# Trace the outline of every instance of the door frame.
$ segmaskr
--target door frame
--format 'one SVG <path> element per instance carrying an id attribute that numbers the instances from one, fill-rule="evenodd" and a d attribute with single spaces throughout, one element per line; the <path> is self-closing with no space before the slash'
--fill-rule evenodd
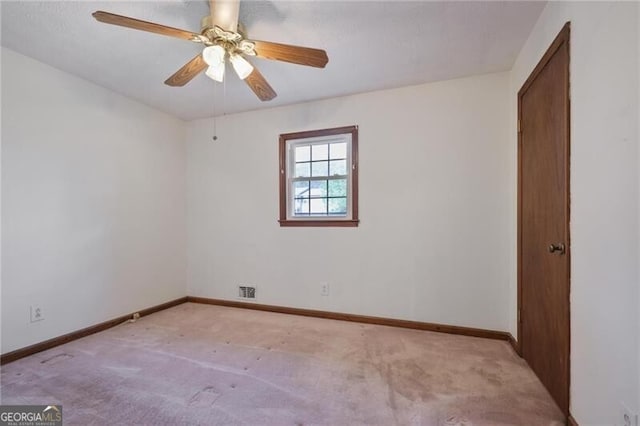
<path id="1" fill-rule="evenodd" d="M 566 301 L 568 313 L 568 326 L 567 334 L 568 338 L 567 371 L 566 384 L 567 382 L 568 405 L 570 404 L 571 372 L 571 317 L 570 313 L 571 267 L 570 215 L 570 144 L 571 140 L 570 127 L 571 120 L 570 109 L 571 100 L 570 93 L 570 57 L 570 22 L 566 22 L 561 30 L 518 92 L 517 132 L 518 138 L 517 152 L 518 157 L 517 190 L 517 332 L 516 351 L 522 358 L 522 323 L 521 319 L 522 297 L 522 149 L 522 135 L 520 127 L 522 116 L 522 99 L 525 93 L 561 46 L 566 43 L 568 59 L 567 76 L 567 103 L 566 108 L 567 120 L 565 133 L 566 137 L 565 167 L 566 175 L 566 187 L 565 200 L 566 222 L 565 227 L 566 231 L 565 240 L 566 251 L 565 255 L 568 263 L 567 273 L 565 282 L 568 297 Z M 569 416 L 569 406 L 560 408 L 566 416 Z"/>

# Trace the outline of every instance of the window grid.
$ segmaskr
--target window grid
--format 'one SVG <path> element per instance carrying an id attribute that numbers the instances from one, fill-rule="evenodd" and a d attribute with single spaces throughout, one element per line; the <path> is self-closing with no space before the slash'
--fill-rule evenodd
<path id="1" fill-rule="evenodd" d="M 350 145 L 344 138 L 334 141 L 324 141 L 313 143 L 292 143 L 290 147 L 291 163 L 294 166 L 290 169 L 294 176 L 289 179 L 289 194 L 293 202 L 290 208 L 291 217 L 346 217 L 349 213 L 348 203 L 349 195 L 348 184 L 349 178 L 348 169 Z M 343 181 L 344 189 L 339 195 L 332 195 L 328 184 L 332 181 L 336 182 Z M 312 188 L 312 182 L 325 182 L 323 195 L 313 195 Z M 325 174 L 315 175 L 313 164 L 326 163 Z M 343 165 L 344 174 L 331 174 L 332 168 L 332 163 Z M 302 176 L 297 176 L 299 164 L 309 164 L 308 173 Z M 296 188 L 296 183 L 307 182 L 307 189 L 301 192 L 297 192 L 301 187 Z M 298 161 L 297 152 L 303 150 L 302 161 Z M 319 158 L 314 160 L 314 152 L 319 149 L 320 153 Z M 332 158 L 332 149 L 339 151 L 336 156 Z M 308 154 L 303 153 L 308 146 Z M 322 202 L 320 208 L 318 208 L 318 202 Z M 326 156 L 321 152 L 326 150 Z M 306 196 L 299 196 L 306 192 Z M 341 150 L 344 154 L 340 155 Z"/>

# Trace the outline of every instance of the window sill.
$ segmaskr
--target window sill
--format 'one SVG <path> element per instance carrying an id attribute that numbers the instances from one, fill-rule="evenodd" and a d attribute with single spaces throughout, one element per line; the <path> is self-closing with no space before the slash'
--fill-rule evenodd
<path id="1" fill-rule="evenodd" d="M 280 226 L 283 227 L 358 227 L 359 220 L 331 220 L 321 219 L 315 220 L 299 219 L 294 220 L 279 220 Z"/>

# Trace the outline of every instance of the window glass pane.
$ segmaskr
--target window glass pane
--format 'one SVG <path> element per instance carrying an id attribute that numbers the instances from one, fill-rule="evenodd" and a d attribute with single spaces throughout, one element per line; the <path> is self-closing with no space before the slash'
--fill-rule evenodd
<path id="1" fill-rule="evenodd" d="M 326 179 L 321 181 L 311 181 L 310 186 L 310 193 L 311 197 L 326 197 L 327 195 L 327 183 Z"/>
<path id="2" fill-rule="evenodd" d="M 295 149 L 295 162 L 303 162 L 310 161 L 310 146 L 306 145 L 308 146 L 296 146 Z"/>
<path id="3" fill-rule="evenodd" d="M 295 173 L 294 177 L 309 177 L 310 175 L 310 167 L 311 163 L 296 163 L 295 168 Z"/>
<path id="4" fill-rule="evenodd" d="M 329 208 L 329 214 L 336 215 L 345 215 L 347 212 L 347 198 L 330 198 L 328 206 Z"/>
<path id="5" fill-rule="evenodd" d="M 341 197 L 346 197 L 347 193 L 347 179 L 337 179 L 335 180 L 330 180 L 328 183 L 329 192 L 329 196 L 336 197 L 336 196 Z"/>
<path id="6" fill-rule="evenodd" d="M 312 150 L 312 160 L 314 161 L 323 160 L 327 160 L 328 158 L 328 146 L 327 144 L 323 144 L 321 145 L 313 145 L 311 146 Z"/>
<path id="7" fill-rule="evenodd" d="M 330 170 L 329 175 L 333 176 L 334 175 L 346 175 L 347 171 L 346 160 L 332 160 L 334 161 L 330 161 Z"/>
<path id="8" fill-rule="evenodd" d="M 295 199 L 294 202 L 294 215 L 308 215 L 309 213 L 309 199 Z"/>
<path id="9" fill-rule="evenodd" d="M 346 159 L 347 157 L 347 144 L 346 142 L 344 143 L 335 143 L 330 145 L 329 149 L 330 155 L 330 159 Z"/>
<path id="10" fill-rule="evenodd" d="M 315 177 L 327 176 L 328 174 L 328 161 L 318 161 L 320 162 L 315 162 L 311 163 L 312 165 L 312 176 Z"/>
<path id="11" fill-rule="evenodd" d="M 309 195 L 309 186 L 310 182 L 308 181 L 297 181 L 293 183 L 294 191 L 294 196 L 295 198 L 299 198 L 308 197 Z"/>
<path id="12" fill-rule="evenodd" d="M 318 199 L 311 199 L 310 202 L 311 210 L 311 214 L 321 214 L 326 215 L 327 213 L 327 199 L 325 198 L 322 198 Z"/>

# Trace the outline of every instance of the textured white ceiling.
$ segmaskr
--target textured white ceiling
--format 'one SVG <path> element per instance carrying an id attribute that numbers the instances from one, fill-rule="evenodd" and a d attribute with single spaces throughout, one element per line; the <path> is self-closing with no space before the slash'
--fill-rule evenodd
<path id="1" fill-rule="evenodd" d="M 186 41 L 96 22 L 90 14 L 97 9 L 198 32 L 200 18 L 208 13 L 207 1 L 131 1 L 96 2 L 92 1 L 2 1 L 1 43 L 6 47 L 187 120 L 211 116 L 216 115 L 300 102 L 510 69 L 519 50 L 544 6 L 544 2 L 487 2 L 313 1 L 245 1 L 241 2 L 240 17 L 250 38 L 325 49 L 330 57 L 325 70 L 259 59 L 252 59 L 279 95 L 272 102 L 260 102 L 245 84 L 229 71 L 225 84 L 215 83 L 203 74 L 181 89 L 163 85 L 164 80 L 198 53 L 202 46 Z"/>

